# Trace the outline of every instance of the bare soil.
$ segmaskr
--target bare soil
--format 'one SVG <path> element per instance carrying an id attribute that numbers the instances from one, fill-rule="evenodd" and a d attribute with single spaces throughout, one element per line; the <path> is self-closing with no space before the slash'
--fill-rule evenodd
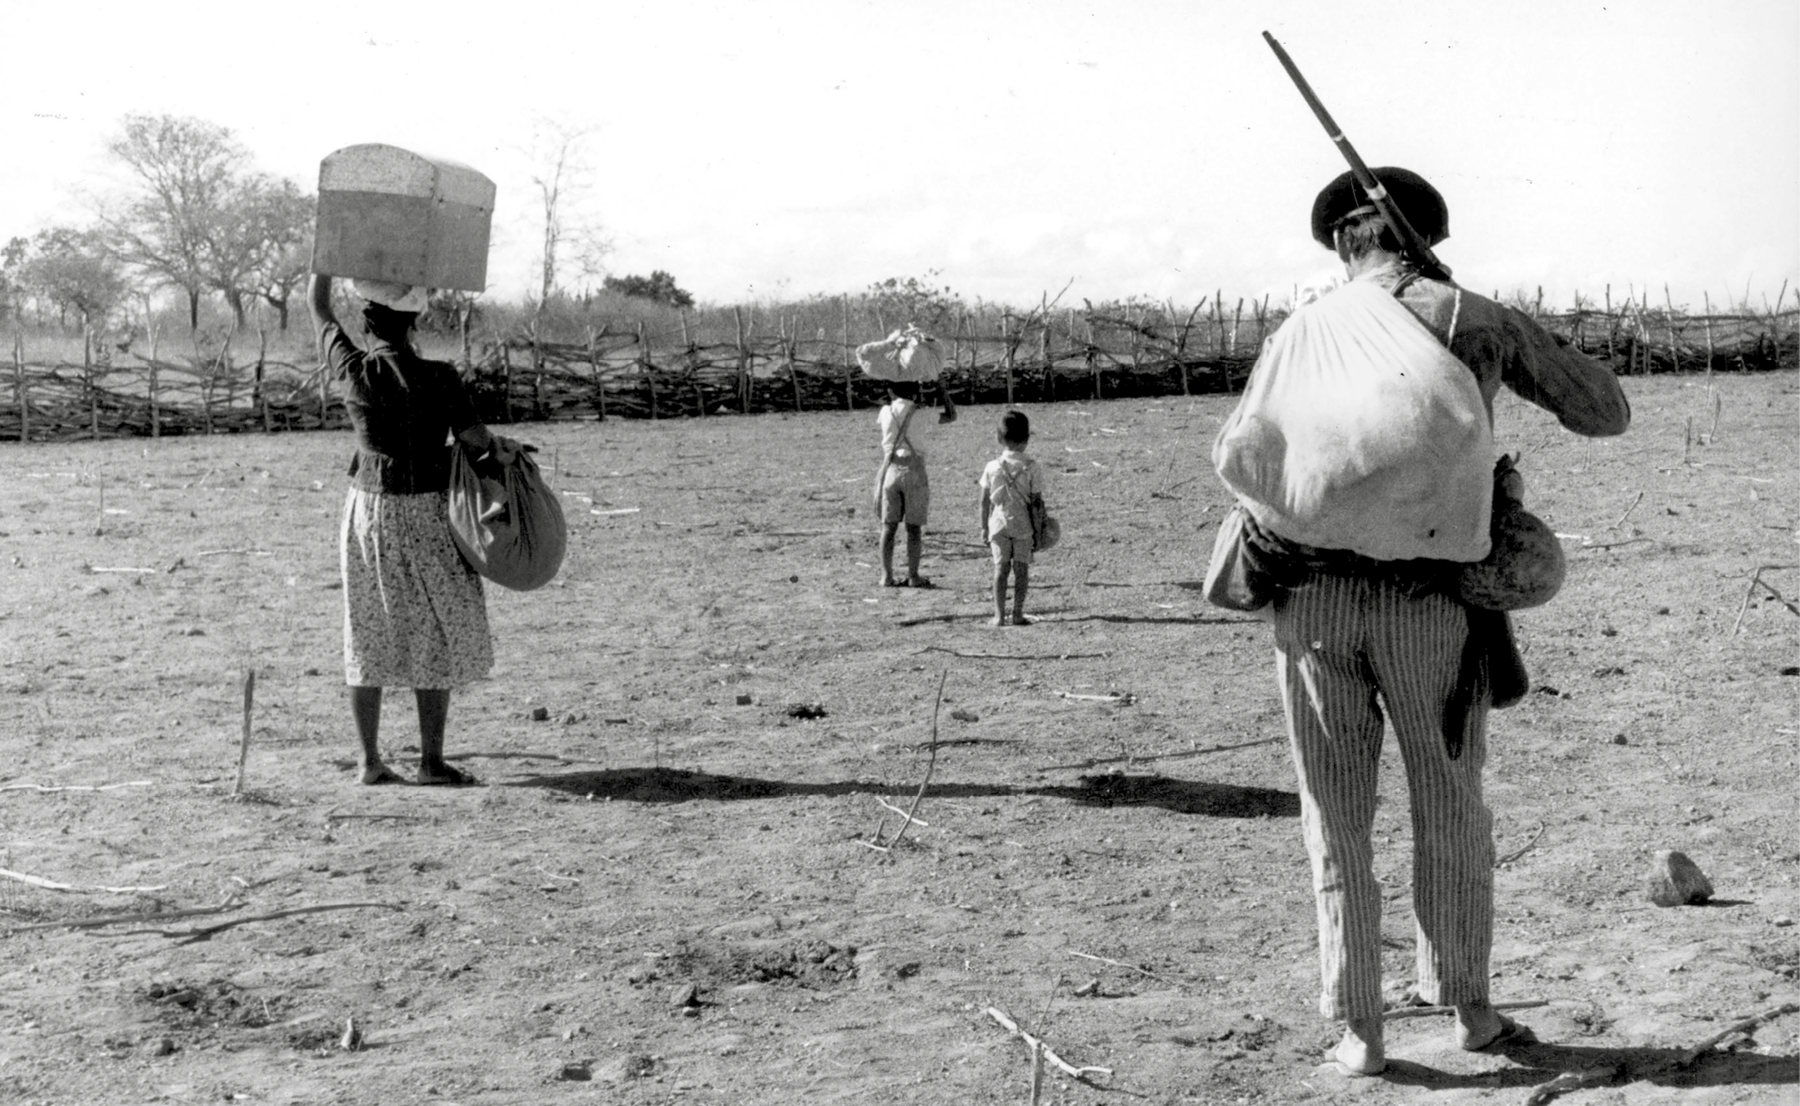
<path id="1" fill-rule="evenodd" d="M 331 433 L 0 447 L 0 1100 L 23 1103 L 1028 1103 L 1029 1050 L 987 1011 L 1000 1011 L 1086 1076 L 1045 1068 L 1042 1103 L 1522 1102 L 1566 1073 L 1583 1073 L 1567 1103 L 1794 1102 L 1800 1013 L 1731 1037 L 1687 1066 L 1682 1054 L 1740 1019 L 1800 998 L 1795 613 L 1749 580 L 1755 571 L 1790 601 L 1800 592 L 1794 376 L 1704 380 L 1633 377 L 1633 432 L 1588 443 L 1521 402 L 1502 401 L 1500 440 L 1523 455 L 1529 503 L 1565 535 L 1572 571 L 1562 597 L 1519 618 L 1537 690 L 1493 722 L 1489 791 L 1497 817 L 1499 917 L 1493 987 L 1541 1039 L 1496 1055 L 1458 1052 L 1443 1016 L 1395 1018 L 1387 1077 L 1354 1081 L 1318 1063 L 1335 1030 L 1316 1013 L 1315 920 L 1265 626 L 1204 605 L 1197 588 L 1225 500 L 1206 459 L 1230 397 L 1053 405 L 1031 412 L 1066 538 L 1034 571 L 1033 626 L 992 630 L 973 479 L 993 449 L 994 408 L 973 408 L 940 436 L 926 568 L 937 590 L 879 589 L 869 495 L 877 441 L 872 412 L 526 426 L 566 504 L 574 533 L 563 575 L 545 590 L 489 593 L 498 657 L 494 678 L 455 697 L 449 747 L 481 788 L 357 787 L 343 686 L 335 537 L 350 437 Z M 1412 957 L 1405 786 L 1390 749 L 1377 834 L 1391 996 L 1405 1002 Z M 1710 904 L 1663 909 L 1646 901 L 1643 876 L 1658 849 L 1685 850 L 1715 885 Z M 410 769 L 418 740 L 409 694 L 392 692 L 383 733 L 391 760 Z M 257 673 L 244 794 L 235 797 L 245 669 Z M 87 926 L 48 924 L 214 907 L 216 912 Z M 929 771 L 914 826 L 894 837 Z"/>

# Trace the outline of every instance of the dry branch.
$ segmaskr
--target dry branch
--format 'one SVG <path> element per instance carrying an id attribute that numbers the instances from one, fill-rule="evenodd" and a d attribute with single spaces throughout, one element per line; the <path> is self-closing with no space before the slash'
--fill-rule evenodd
<path id="1" fill-rule="evenodd" d="M 187 930 L 169 930 L 153 929 L 125 931 L 122 935 L 153 935 L 183 939 L 189 942 L 205 940 L 223 931 L 245 924 L 308 914 L 351 909 L 375 908 L 399 911 L 405 909 L 401 904 L 385 902 L 346 902 L 296 907 L 232 919 L 213 925 Z"/>
<path id="2" fill-rule="evenodd" d="M 1644 497 L 1644 492 L 1640 490 L 1632 502 L 1624 512 L 1614 521 L 1607 526 L 1606 529 L 1615 529 L 1622 525 L 1625 520 L 1641 501 Z"/>
<path id="3" fill-rule="evenodd" d="M 938 722 L 943 700 L 942 692 L 947 680 L 948 670 L 944 669 L 941 673 L 934 704 L 931 725 L 930 755 L 926 772 L 901 825 L 896 832 L 892 840 L 882 843 L 882 836 L 885 820 L 878 824 L 869 845 L 880 851 L 889 852 L 900 843 L 909 827 L 915 822 L 916 811 L 927 789 L 934 769 L 938 746 Z"/>
<path id="4" fill-rule="evenodd" d="M 1390 1020 L 1454 1014 L 1456 1006 L 1424 1005 L 1400 1007 L 1384 1011 L 1382 1015 L 1384 1020 Z M 1496 1011 L 1529 1009 L 1547 1006 L 1549 1000 L 1525 1000 L 1492 1004 L 1492 1008 Z"/>
<path id="5" fill-rule="evenodd" d="M 1768 1022 L 1790 1013 L 1800 1012 L 1800 1003 L 1789 1002 L 1740 1021 L 1686 1051 L 1678 1061 L 1678 1066 L 1687 1067 L 1695 1063 L 1699 1057 L 1732 1036 L 1741 1033 L 1747 1033 Z"/>
<path id="6" fill-rule="evenodd" d="M 1095 1066 L 1076 1067 L 1064 1060 L 1038 1038 L 1020 1028 L 1016 1022 L 1000 1009 L 990 1006 L 985 1011 L 991 1018 L 1012 1034 L 1021 1038 L 1043 1058 L 1073 1078 L 1086 1083 L 1089 1073 L 1103 1074 L 1110 1077 L 1113 1073 L 1113 1069 Z"/>
<path id="7" fill-rule="evenodd" d="M 42 793 L 52 793 L 74 791 L 104 791 L 133 786 L 148 786 L 154 783 L 150 780 L 137 780 L 104 785 L 79 785 L 51 786 L 35 784 L 11 784 L 0 787 L 0 791 L 25 790 L 32 790 Z"/>
<path id="8" fill-rule="evenodd" d="M 1137 972 L 1149 978 L 1161 980 L 1160 976 L 1140 966 L 1109 958 L 1073 950 L 1069 950 L 1071 955 L 1082 958 Z"/>
<path id="9" fill-rule="evenodd" d="M 216 906 L 180 909 L 172 911 L 136 912 L 54 922 L 39 923 L 9 928 L 5 933 L 10 934 L 39 930 L 65 928 L 75 929 L 98 928 L 111 925 L 175 919 L 216 914 L 242 906 L 234 893 Z"/>
<path id="10" fill-rule="evenodd" d="M 1024 660 L 1042 660 L 1055 661 L 1059 660 L 1104 658 L 1110 656 L 1109 652 L 1064 653 L 1035 653 L 1031 654 L 1013 653 L 971 652 L 933 645 L 920 650 L 919 652 L 936 651 L 967 659 Z"/>
<path id="11" fill-rule="evenodd" d="M 169 885 L 115 887 L 111 886 L 83 886 L 67 884 L 49 880 L 39 877 L 0 868 L 0 878 L 10 879 L 47 890 L 71 893 L 100 893 L 115 894 L 144 893 L 164 890 Z"/>
<path id="12" fill-rule="evenodd" d="M 1499 867 L 1518 859 L 1533 848 L 1545 833 L 1545 823 L 1540 820 L 1535 834 L 1525 845 L 1515 851 L 1495 860 L 1494 866 Z"/>
<path id="13" fill-rule="evenodd" d="M 1753 573 L 1740 606 L 1739 611 L 1728 636 L 1735 636 L 1738 632 L 1757 587 L 1760 586 L 1767 590 L 1780 602 L 1796 615 L 1800 615 L 1800 608 L 1786 599 L 1772 586 L 1761 580 L 1762 572 L 1792 569 L 1800 566 L 1789 564 L 1768 564 L 1759 566 Z"/>

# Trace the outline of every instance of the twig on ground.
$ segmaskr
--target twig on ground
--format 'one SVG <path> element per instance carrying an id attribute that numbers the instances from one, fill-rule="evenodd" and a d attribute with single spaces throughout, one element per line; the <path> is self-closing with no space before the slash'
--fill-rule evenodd
<path id="1" fill-rule="evenodd" d="M 946 667 L 941 673 L 934 704 L 931 725 L 930 755 L 926 772 L 909 808 L 904 815 L 904 820 L 891 840 L 883 843 L 882 832 L 885 822 L 885 816 L 877 826 L 870 846 L 884 852 L 889 852 L 899 845 L 907 830 L 914 822 L 917 809 L 928 787 L 934 769 L 937 752 L 939 727 L 938 722 L 943 700 L 942 692 L 947 680 L 948 670 Z"/>
<path id="2" fill-rule="evenodd" d="M 0 787 L 0 791 L 23 790 L 33 790 L 43 793 L 52 793 L 72 791 L 105 791 L 123 787 L 152 785 L 154 781 L 148 780 L 136 780 L 103 785 L 74 785 L 52 786 L 33 784 L 11 784 Z"/>
<path id="3" fill-rule="evenodd" d="M 1110 1077 L 1113 1073 L 1113 1069 L 1095 1066 L 1076 1067 L 1061 1058 L 1046 1044 L 1038 1038 L 1019 1027 L 1006 1013 L 995 1007 L 989 1006 L 985 1011 L 988 1015 L 1010 1033 L 1023 1039 L 1029 1047 L 1037 1050 L 1039 1055 L 1068 1075 L 1085 1083 L 1090 1073 L 1103 1074 Z"/>
<path id="4" fill-rule="evenodd" d="M 158 573 L 158 569 L 143 567 L 110 567 L 88 566 L 86 572 L 93 573 L 133 574 L 142 575 Z"/>
<path id="5" fill-rule="evenodd" d="M 111 886 L 83 886 L 66 884 L 0 868 L 0 878 L 10 879 L 47 890 L 74 893 L 97 893 L 120 894 L 160 891 L 166 889 L 168 885 L 115 887 Z"/>
<path id="6" fill-rule="evenodd" d="M 1604 528 L 1607 529 L 1615 529 L 1622 525 L 1626 519 L 1644 497 L 1644 492 L 1640 490 L 1628 508 L 1615 520 Z"/>
<path id="7" fill-rule="evenodd" d="M 1386 1020 L 1454 1014 L 1456 1006 L 1420 1005 L 1400 1007 L 1382 1012 L 1382 1018 Z M 1549 1000 L 1525 1000 L 1521 1001 L 1494 1003 L 1491 1007 L 1496 1010 L 1517 1010 L 1537 1008 L 1549 1005 Z"/>
<path id="8" fill-rule="evenodd" d="M 221 549 L 205 550 L 198 552 L 195 556 L 204 557 L 223 555 L 266 556 L 273 556 L 272 552 L 265 550 L 245 548 L 233 548 L 229 549 Z"/>
<path id="9" fill-rule="evenodd" d="M 1135 696 L 1131 693 L 1112 693 L 1101 695 L 1088 694 L 1058 691 L 1056 694 L 1061 698 L 1078 701 L 1103 703 L 1115 705 L 1129 705 L 1135 701 Z"/>
<path id="10" fill-rule="evenodd" d="M 233 919 L 213 925 L 184 930 L 149 929 L 124 931 L 121 935 L 153 935 L 183 939 L 188 942 L 207 940 L 218 933 L 245 924 L 308 914 L 347 909 L 376 908 L 398 911 L 405 909 L 401 904 L 386 902 L 349 902 L 296 907 Z"/>
<path id="11" fill-rule="evenodd" d="M 334 808 L 324 815 L 325 821 L 354 820 L 424 820 L 424 816 L 406 813 L 340 813 Z"/>
<path id="12" fill-rule="evenodd" d="M 1800 1012 L 1800 1003 L 1788 1002 L 1733 1024 L 1723 1031 L 1716 1034 L 1683 1053 L 1677 1062 L 1680 1067 L 1691 1066 L 1703 1055 L 1730 1037 L 1739 1033 L 1747 1033 L 1768 1022 L 1790 1013 Z"/>
<path id="13" fill-rule="evenodd" d="M 1069 950 L 1071 955 L 1134 971 L 1153 979 L 1161 980 L 1160 976 L 1140 966 L 1109 958 L 1073 950 Z"/>
<path id="14" fill-rule="evenodd" d="M 1598 543 L 1585 541 L 1577 548 L 1583 550 L 1598 550 L 1651 541 L 1649 537 L 1642 536 L 1611 542 Z"/>
<path id="15" fill-rule="evenodd" d="M 967 659 L 1024 660 L 1049 660 L 1096 659 L 1110 656 L 1109 652 L 1061 653 L 1002 653 L 962 651 L 942 646 L 930 645 L 918 652 L 936 651 Z"/>
<path id="16" fill-rule="evenodd" d="M 1599 1067 L 1578 1071 L 1562 1073 L 1548 1083 L 1535 1089 L 1524 1101 L 1523 1106 L 1542 1106 L 1560 1095 L 1582 1088 L 1601 1085 L 1612 1082 L 1621 1072 L 1621 1065 L 1604 1065 Z"/>
<path id="17" fill-rule="evenodd" d="M 913 823 L 928 829 L 930 824 L 920 819 L 915 818 L 907 812 L 879 797 L 876 798 L 877 803 L 888 810 L 903 816 Z"/>
<path id="18" fill-rule="evenodd" d="M 1545 831 L 1545 823 L 1540 820 L 1536 832 L 1528 843 L 1515 851 L 1497 859 L 1494 863 L 1495 867 L 1502 866 L 1518 859 L 1534 847 Z"/>
<path id="19" fill-rule="evenodd" d="M 894 623 L 898 627 L 909 627 L 938 622 L 950 622 L 965 618 L 978 617 L 971 615 L 950 613 L 915 617 L 901 620 Z"/>
<path id="20" fill-rule="evenodd" d="M 1769 591 L 1779 601 L 1796 615 L 1800 615 L 1800 608 L 1787 600 L 1775 588 L 1760 579 L 1763 572 L 1796 568 L 1800 565 L 1784 564 L 1766 564 L 1757 567 L 1753 573 L 1742 600 L 1739 611 L 1728 636 L 1735 636 L 1738 632 L 1757 587 L 1761 587 Z"/>
<path id="21" fill-rule="evenodd" d="M 210 907 L 188 908 L 170 911 L 138 912 L 41 923 L 12 927 L 3 932 L 9 934 L 38 930 L 65 928 L 76 929 L 99 928 L 112 925 L 176 919 L 216 914 L 243 906 L 234 893 L 220 903 Z"/>

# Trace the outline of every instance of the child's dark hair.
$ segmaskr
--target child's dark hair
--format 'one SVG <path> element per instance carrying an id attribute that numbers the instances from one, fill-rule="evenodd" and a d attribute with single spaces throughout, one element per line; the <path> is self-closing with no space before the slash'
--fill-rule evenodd
<path id="1" fill-rule="evenodd" d="M 1030 438 L 1030 425 L 1028 417 L 1023 411 L 1009 410 L 1001 416 L 998 429 L 998 438 L 1004 443 L 1022 446 L 1028 443 Z"/>

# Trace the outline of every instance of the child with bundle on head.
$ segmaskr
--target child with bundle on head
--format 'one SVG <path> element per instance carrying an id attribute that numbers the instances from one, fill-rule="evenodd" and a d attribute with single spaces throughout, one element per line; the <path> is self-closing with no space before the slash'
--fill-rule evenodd
<path id="1" fill-rule="evenodd" d="M 981 489 L 980 512 L 982 534 L 991 547 L 994 564 L 993 583 L 994 615 L 989 624 L 1002 627 L 1006 623 L 1008 575 L 1013 575 L 1012 625 L 1030 625 L 1032 620 L 1023 615 L 1035 545 L 1031 513 L 1032 499 L 1043 495 L 1045 480 L 1040 464 L 1024 453 L 1031 434 L 1027 414 L 1015 410 L 1005 412 L 998 421 L 997 438 L 1003 452 L 985 467 L 979 481 Z"/>

